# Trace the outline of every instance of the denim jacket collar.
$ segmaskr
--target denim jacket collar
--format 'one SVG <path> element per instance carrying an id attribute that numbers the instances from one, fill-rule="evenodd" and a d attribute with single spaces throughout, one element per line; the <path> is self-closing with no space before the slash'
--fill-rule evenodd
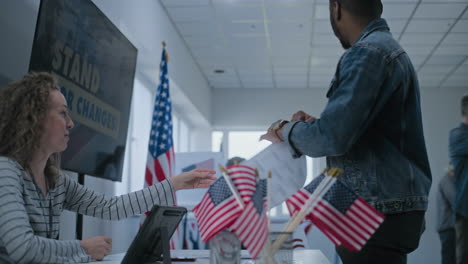
<path id="1" fill-rule="evenodd" d="M 375 31 L 380 31 L 384 30 L 389 31 L 389 28 L 385 20 L 381 18 L 371 21 L 368 25 L 367 25 L 363 31 L 360 36 L 355 42 L 356 43 L 365 38 L 370 34 Z"/>

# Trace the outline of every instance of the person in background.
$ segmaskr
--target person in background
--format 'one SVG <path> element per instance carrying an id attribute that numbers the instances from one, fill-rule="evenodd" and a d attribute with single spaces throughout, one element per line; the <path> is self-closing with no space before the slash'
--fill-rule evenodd
<path id="1" fill-rule="evenodd" d="M 407 263 L 407 255 L 418 247 L 425 225 L 424 217 L 428 204 L 428 196 L 432 180 L 423 131 L 419 88 L 417 74 L 408 55 L 392 35 L 386 21 L 380 17 L 384 8 L 380 0 L 329 0 L 330 17 L 332 29 L 345 50 L 338 63 L 335 74 L 327 94 L 328 102 L 320 117 L 316 118 L 301 111 L 296 112 L 289 121 L 280 120 L 272 124 L 263 138 L 273 142 L 286 141 L 293 156 L 327 157 L 327 167 L 343 169 L 344 174 L 338 179 L 362 197 L 385 216 L 385 220 L 359 252 L 352 252 L 340 245 L 336 249 L 344 264 L 380 263 Z"/>
<path id="2" fill-rule="evenodd" d="M 66 149 L 71 129 L 75 126 L 69 115 L 67 103 L 58 86 L 56 79 L 50 73 L 29 73 L 20 80 L 12 83 L 0 90 L 0 258 L 3 262 L 24 263 L 65 263 L 88 262 L 93 259 L 102 260 L 112 249 L 112 240 L 107 237 L 94 237 L 81 240 L 58 240 L 60 215 L 64 209 L 104 219 L 117 220 L 146 212 L 156 205 L 174 206 L 174 192 L 181 189 L 206 188 L 216 179 L 213 175 L 215 171 L 207 169 L 196 169 L 176 176 L 141 190 L 117 197 L 108 198 L 91 190 L 68 177 L 60 168 L 60 153 Z"/>
<path id="3" fill-rule="evenodd" d="M 228 167 L 234 165 L 238 165 L 243 161 L 246 159 L 241 157 L 236 156 L 231 158 L 226 162 L 226 167 Z"/>
<path id="4" fill-rule="evenodd" d="M 455 184 L 455 211 L 456 217 L 455 222 L 456 244 L 456 252 L 457 264 L 464 264 L 468 263 L 468 95 L 465 95 L 461 101 L 461 105 L 462 123 L 457 127 L 450 131 L 449 140 L 449 151 L 451 162 L 454 168 Z"/>
<path id="5" fill-rule="evenodd" d="M 455 222 L 454 204 L 455 202 L 455 190 L 454 171 L 452 166 L 450 163 L 446 173 L 439 182 L 437 193 L 438 224 L 437 229 L 441 243 L 441 250 L 442 264 L 452 264 L 456 263 Z"/>

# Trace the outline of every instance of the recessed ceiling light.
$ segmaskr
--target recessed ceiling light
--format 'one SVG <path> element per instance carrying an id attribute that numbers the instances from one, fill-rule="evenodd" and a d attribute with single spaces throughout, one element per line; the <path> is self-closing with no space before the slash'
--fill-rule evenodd
<path id="1" fill-rule="evenodd" d="M 219 74 L 223 74 L 225 71 L 221 69 L 217 69 L 213 71 L 215 72 L 213 73 Z"/>

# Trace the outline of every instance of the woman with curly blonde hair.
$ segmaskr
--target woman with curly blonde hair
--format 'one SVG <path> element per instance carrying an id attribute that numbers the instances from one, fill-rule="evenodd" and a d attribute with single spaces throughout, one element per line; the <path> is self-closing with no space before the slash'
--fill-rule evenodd
<path id="1" fill-rule="evenodd" d="M 56 80 L 50 73 L 32 73 L 0 90 L 0 262 L 23 263 L 66 263 L 87 262 L 93 259 L 100 260 L 111 251 L 112 243 L 109 237 L 95 237 L 82 240 L 57 240 L 59 229 L 61 212 L 65 209 L 91 216 L 112 220 L 117 220 L 148 211 L 155 205 L 174 205 L 174 194 L 176 190 L 208 187 L 216 179 L 213 175 L 215 171 L 207 169 L 196 169 L 176 176 L 139 191 L 116 197 L 108 198 L 85 187 L 70 178 L 60 170 L 60 153 L 66 149 L 70 132 L 74 125 L 69 115 L 67 103 L 60 91 Z"/>

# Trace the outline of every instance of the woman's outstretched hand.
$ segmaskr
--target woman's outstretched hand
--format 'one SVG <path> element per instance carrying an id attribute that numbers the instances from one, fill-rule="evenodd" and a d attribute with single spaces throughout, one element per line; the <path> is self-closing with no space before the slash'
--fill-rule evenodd
<path id="1" fill-rule="evenodd" d="M 217 178 L 213 176 L 216 172 L 216 171 L 209 169 L 195 169 L 190 171 L 182 173 L 174 177 L 169 178 L 169 180 L 172 184 L 176 192 L 178 190 L 188 189 L 205 188 L 212 184 Z"/>

